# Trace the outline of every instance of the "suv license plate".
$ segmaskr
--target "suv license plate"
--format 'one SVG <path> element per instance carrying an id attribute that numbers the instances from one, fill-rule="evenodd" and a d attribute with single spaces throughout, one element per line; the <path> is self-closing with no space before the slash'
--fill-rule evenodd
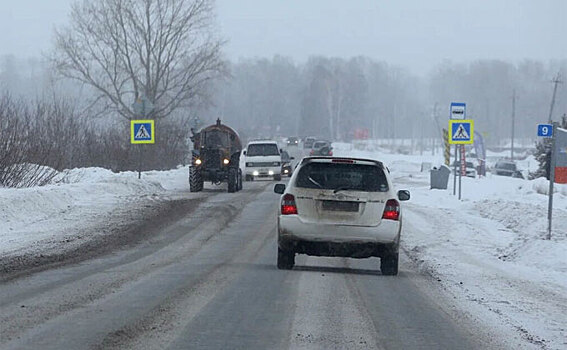
<path id="1" fill-rule="evenodd" d="M 358 202 L 348 201 L 330 201 L 324 200 L 326 201 L 322 201 L 322 208 L 323 210 L 334 211 L 357 212 L 358 212 L 359 208 L 359 204 Z"/>

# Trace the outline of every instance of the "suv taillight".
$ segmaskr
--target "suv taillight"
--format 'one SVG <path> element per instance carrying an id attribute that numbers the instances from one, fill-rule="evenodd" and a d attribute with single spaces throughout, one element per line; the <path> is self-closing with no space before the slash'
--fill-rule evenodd
<path id="1" fill-rule="evenodd" d="M 393 220 L 399 220 L 400 208 L 398 201 L 394 199 L 391 199 L 386 202 L 382 218 L 384 219 Z"/>
<path id="2" fill-rule="evenodd" d="M 282 199 L 281 206 L 281 211 L 282 215 L 294 215 L 298 214 L 297 207 L 296 205 L 294 196 L 290 194 L 285 194 Z"/>

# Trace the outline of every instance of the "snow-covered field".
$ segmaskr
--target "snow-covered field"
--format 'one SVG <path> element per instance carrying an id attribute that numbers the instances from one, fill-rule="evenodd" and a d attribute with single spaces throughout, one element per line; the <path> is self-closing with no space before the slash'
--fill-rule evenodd
<path id="1" fill-rule="evenodd" d="M 421 162 L 428 162 L 435 166 L 441 163 L 440 156 L 396 155 L 378 147 L 354 147 L 349 144 L 334 144 L 335 155 L 377 158 L 389 167 L 397 187 L 411 190 L 412 198 L 404 207 L 405 222 L 402 247 L 419 268 L 433 276 L 457 305 L 475 315 L 505 336 L 513 347 L 548 349 L 567 349 L 567 186 L 556 186 L 552 240 L 546 240 L 548 182 L 544 178 L 532 181 L 488 175 L 484 178 L 463 178 L 461 202 L 452 193 L 452 177 L 448 190 L 429 190 L 429 172 L 421 172 Z M 30 251 L 39 252 L 62 242 L 77 240 L 90 227 L 95 227 L 119 210 L 133 210 L 181 191 L 188 192 L 187 167 L 169 171 L 144 173 L 141 182 L 133 172 L 115 174 L 103 169 L 74 169 L 60 174 L 50 186 L 25 189 L 0 189 L 0 258 Z M 536 163 L 528 159 L 519 166 L 533 168 Z"/>
<path id="2" fill-rule="evenodd" d="M 404 207 L 403 249 L 422 269 L 438 279 L 442 286 L 464 309 L 481 316 L 492 327 L 509 336 L 511 345 L 522 344 L 528 348 L 567 349 L 567 185 L 555 185 L 552 239 L 546 241 L 547 225 L 548 181 L 541 178 L 532 181 L 491 175 L 478 179 L 462 178 L 462 201 L 453 196 L 453 177 L 449 178 L 449 190 L 431 190 L 429 184 L 429 172 L 421 172 L 421 162 L 428 162 L 435 166 L 441 165 L 441 157 L 425 156 L 397 155 L 376 147 L 353 147 L 348 144 L 334 144 L 335 155 L 380 159 L 388 166 L 399 189 L 410 189 L 413 198 Z M 535 166 L 535 161 L 528 159 L 518 165 L 523 168 Z"/>

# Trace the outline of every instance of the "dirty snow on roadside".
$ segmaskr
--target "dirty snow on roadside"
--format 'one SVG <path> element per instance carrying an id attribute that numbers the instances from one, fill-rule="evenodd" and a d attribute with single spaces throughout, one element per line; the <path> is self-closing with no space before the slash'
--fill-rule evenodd
<path id="1" fill-rule="evenodd" d="M 0 256 L 19 255 L 36 251 L 41 252 L 47 248 L 70 243 L 85 237 L 81 237 L 105 221 L 119 210 L 127 207 L 134 210 L 159 200 L 169 192 L 187 190 L 188 186 L 186 181 L 188 169 L 184 166 L 174 170 L 144 172 L 140 181 L 136 172 L 113 173 L 109 170 L 98 168 L 86 168 L 67 170 L 57 175 L 50 185 L 22 189 L 0 188 L 0 223 Z"/>
<path id="2" fill-rule="evenodd" d="M 412 198 L 404 207 L 403 248 L 422 270 L 432 275 L 458 304 L 490 327 L 501 332 L 514 347 L 544 349 L 567 349 L 567 185 L 557 185 L 554 198 L 553 235 L 551 240 L 546 240 L 547 221 L 548 181 L 544 179 L 528 180 L 488 175 L 484 178 L 462 178 L 462 201 L 457 200 L 452 191 L 453 179 L 451 175 L 448 190 L 431 190 L 429 186 L 429 172 L 421 172 L 422 161 L 437 165 L 442 163 L 440 156 L 397 155 L 376 147 L 356 148 L 348 144 L 333 144 L 337 156 L 355 156 L 382 160 L 391 171 L 396 187 L 411 190 Z M 520 164 L 527 167 L 528 160 Z"/>

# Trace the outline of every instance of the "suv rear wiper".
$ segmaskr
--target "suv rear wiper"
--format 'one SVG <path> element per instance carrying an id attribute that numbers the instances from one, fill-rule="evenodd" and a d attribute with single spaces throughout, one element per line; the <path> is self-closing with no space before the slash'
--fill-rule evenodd
<path id="1" fill-rule="evenodd" d="M 308 180 L 309 180 L 314 184 L 320 188 L 321 188 L 322 190 L 323 186 L 309 176 L 307 176 Z"/>
<path id="2" fill-rule="evenodd" d="M 339 187 L 333 190 L 334 195 L 335 194 L 339 192 L 340 191 L 353 189 L 351 187 L 343 186 L 344 187 Z"/>

